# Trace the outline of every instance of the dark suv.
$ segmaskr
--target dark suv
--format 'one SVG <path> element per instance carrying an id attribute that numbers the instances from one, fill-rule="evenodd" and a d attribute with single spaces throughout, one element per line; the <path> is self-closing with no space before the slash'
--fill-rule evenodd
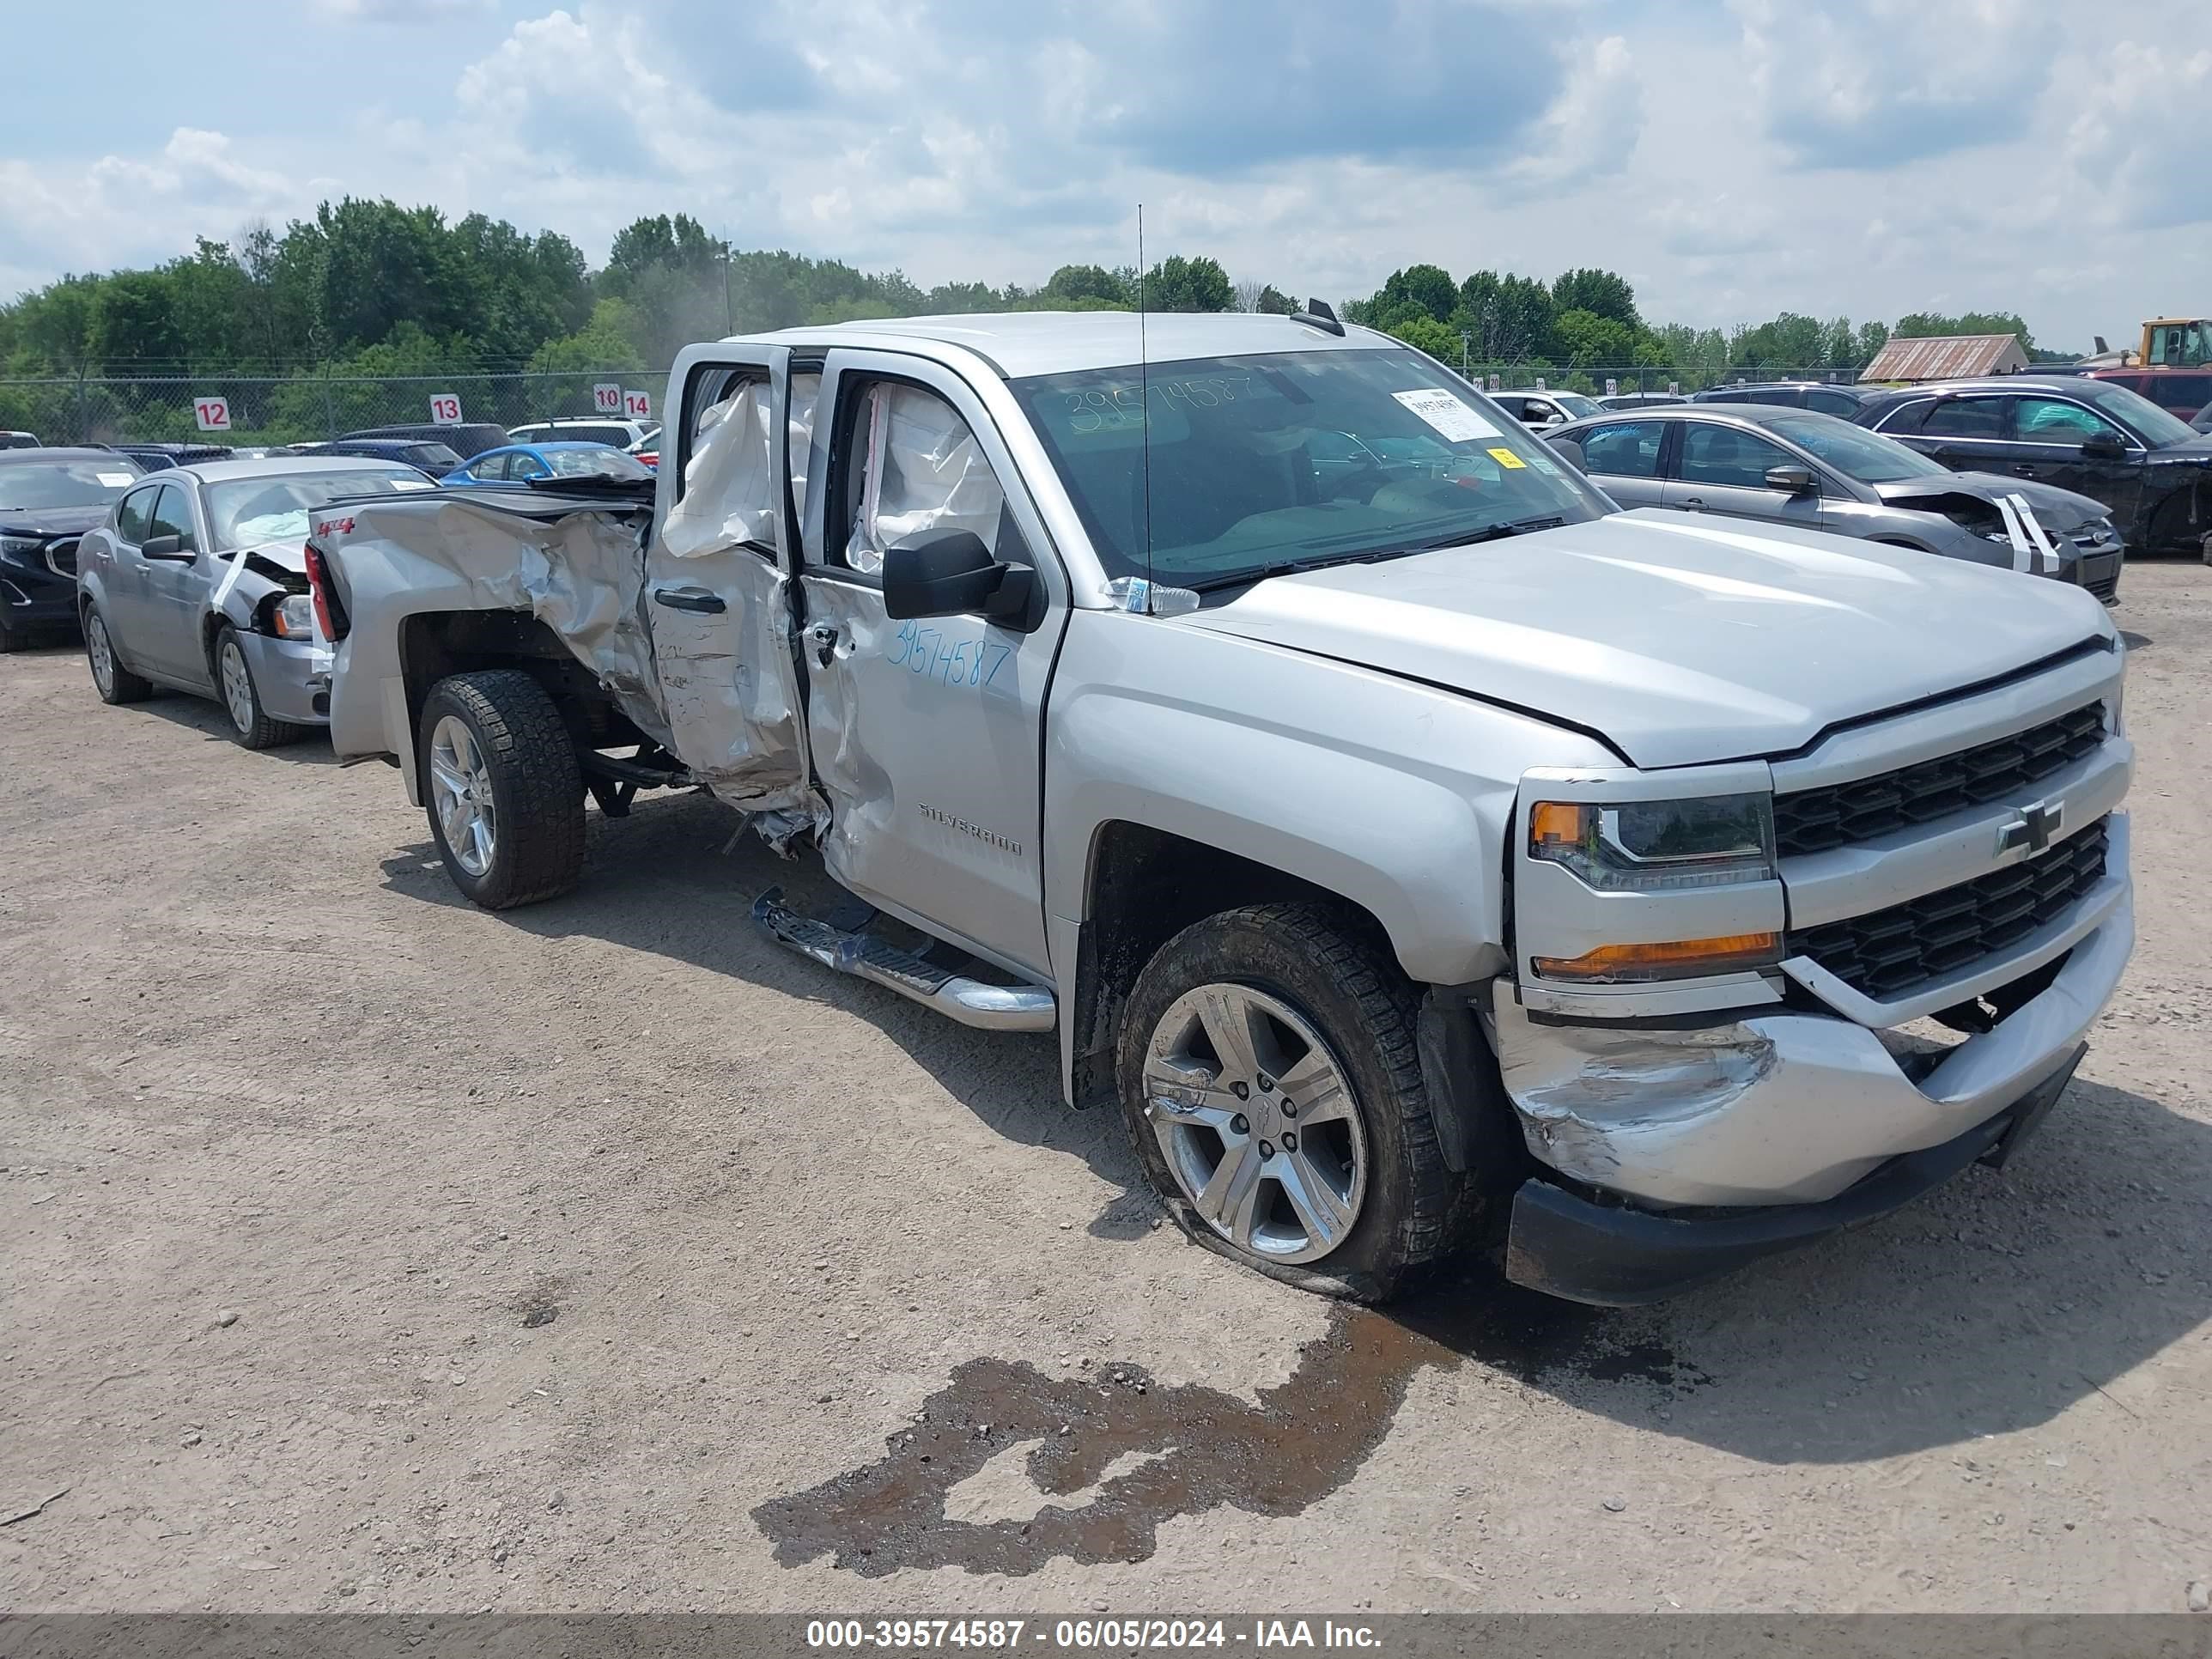
<path id="1" fill-rule="evenodd" d="M 1750 403 L 1802 408 L 1853 420 L 1869 394 L 1859 388 L 1818 382 L 1785 381 L 1718 386 L 1697 392 L 1684 401 L 1700 403 Z"/>
<path id="2" fill-rule="evenodd" d="M 512 441 L 505 428 L 489 422 L 449 423 L 402 423 L 361 429 L 342 434 L 339 443 L 363 440 L 393 440 L 442 444 L 464 460 L 489 449 L 505 447 Z"/>
<path id="3" fill-rule="evenodd" d="M 1941 382 L 1887 392 L 1869 399 L 1856 419 L 1955 470 L 2012 474 L 2058 485 L 2105 503 L 2130 551 L 2201 553 L 2212 532 L 2212 434 L 2203 434 L 2121 385 L 2087 377 L 2008 375 L 2001 378 Z"/>

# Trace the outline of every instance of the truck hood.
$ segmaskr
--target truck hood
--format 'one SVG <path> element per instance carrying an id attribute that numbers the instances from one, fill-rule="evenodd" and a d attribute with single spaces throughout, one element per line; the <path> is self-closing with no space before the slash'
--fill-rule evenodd
<path id="1" fill-rule="evenodd" d="M 1436 684 L 1601 735 L 1637 767 L 1659 768 L 1789 753 L 1802 749 L 1829 726 L 1996 679 L 2114 629 L 2100 603 L 2080 589 L 1955 560 L 1790 527 L 1716 524 L 1650 508 L 1474 546 L 1261 581 L 1229 604 L 1188 614 L 1181 623 Z"/>

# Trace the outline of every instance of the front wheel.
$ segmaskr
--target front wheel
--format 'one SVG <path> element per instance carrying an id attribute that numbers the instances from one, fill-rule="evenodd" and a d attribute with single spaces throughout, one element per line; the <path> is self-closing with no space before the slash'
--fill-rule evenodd
<path id="1" fill-rule="evenodd" d="M 225 623 L 218 633 L 214 655 L 217 688 L 230 720 L 232 736 L 243 748 L 260 750 L 298 741 L 307 734 L 307 726 L 270 717 L 264 708 L 242 645 L 235 629 Z"/>
<path id="2" fill-rule="evenodd" d="M 1328 905 L 1292 902 L 1245 907 L 1203 920 L 1175 936 L 1140 973 L 1129 999 L 1116 1056 L 1120 1091 L 1138 1157 L 1151 1182 L 1192 1237 L 1267 1273 L 1306 1288 L 1370 1302 L 1387 1299 L 1413 1271 L 1450 1249 L 1464 1180 L 1448 1167 L 1438 1142 L 1417 1052 L 1418 996 L 1384 951 Z"/>
<path id="3" fill-rule="evenodd" d="M 463 894 L 485 908 L 502 910 L 573 890 L 580 878 L 585 840 L 584 787 L 575 750 L 555 703 L 537 680 L 520 670 L 489 670 L 454 675 L 435 684 L 424 703 L 418 726 L 418 780 L 432 834 L 450 878 Z"/>

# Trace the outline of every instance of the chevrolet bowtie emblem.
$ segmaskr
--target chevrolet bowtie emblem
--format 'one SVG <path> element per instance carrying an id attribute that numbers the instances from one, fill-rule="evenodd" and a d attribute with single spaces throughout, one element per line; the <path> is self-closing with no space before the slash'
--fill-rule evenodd
<path id="1" fill-rule="evenodd" d="M 2063 824 L 2064 810 L 2063 800 L 2034 803 L 2022 809 L 2019 817 L 1999 828 L 1997 850 L 2000 854 L 2022 849 L 2031 855 L 2042 851 L 2049 846 Z"/>

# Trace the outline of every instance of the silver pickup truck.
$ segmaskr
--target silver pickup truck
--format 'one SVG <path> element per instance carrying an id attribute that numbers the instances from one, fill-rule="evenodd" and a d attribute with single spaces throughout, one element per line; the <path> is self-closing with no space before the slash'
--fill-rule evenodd
<path id="1" fill-rule="evenodd" d="M 2061 1094 L 2132 946 L 2122 644 L 2098 601 L 2058 583 L 1807 531 L 1622 511 L 1471 387 L 1424 356 L 1313 308 L 1296 317 L 1035 314 L 854 323 L 690 347 L 674 366 L 659 480 L 637 494 L 483 489 L 334 506 L 308 542 L 308 570 L 336 654 L 330 725 L 339 753 L 393 761 L 460 890 L 495 908 L 556 896 L 580 878 L 586 799 L 619 815 L 641 788 L 703 787 L 790 851 L 813 846 L 854 902 L 823 917 L 761 894 L 757 920 L 797 951 L 976 1026 L 1057 1034 L 1068 1103 L 1119 1103 L 1146 1176 L 1194 1238 L 1294 1284 L 1376 1300 L 1447 1251 L 1502 1240 L 1510 1278 L 1592 1304 L 1636 1304 L 1882 1212 L 1977 1161 L 2002 1163 Z"/>

